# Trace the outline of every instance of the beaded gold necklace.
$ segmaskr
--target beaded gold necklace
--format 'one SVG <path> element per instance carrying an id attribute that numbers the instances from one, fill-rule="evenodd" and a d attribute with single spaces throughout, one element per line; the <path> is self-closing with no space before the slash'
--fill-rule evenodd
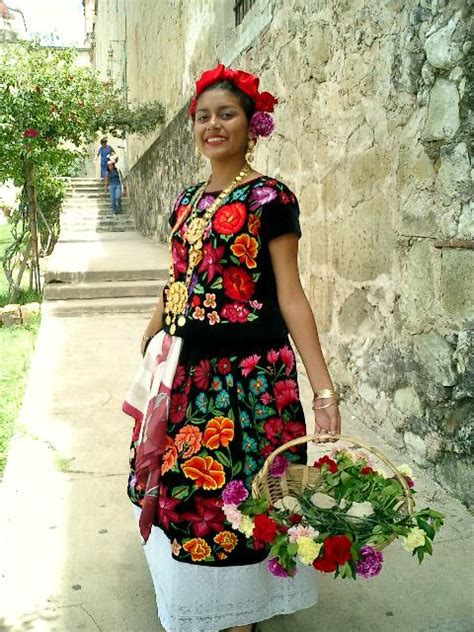
<path id="1" fill-rule="evenodd" d="M 165 321 L 172 336 L 176 331 L 176 327 L 183 327 L 186 322 L 185 312 L 187 304 L 189 288 L 194 270 L 202 258 L 203 236 L 214 214 L 224 203 L 232 191 L 238 186 L 251 170 L 251 166 L 247 162 L 239 173 L 208 207 L 202 217 L 197 216 L 198 212 L 197 205 L 210 180 L 206 182 L 196 191 L 189 204 L 189 210 L 175 224 L 171 231 L 169 239 L 169 285 L 165 291 L 166 299 L 164 310 L 166 315 Z M 173 237 L 189 217 L 190 221 L 185 231 L 184 239 L 189 245 L 187 269 L 184 281 L 176 281 L 173 262 L 172 251 Z"/>

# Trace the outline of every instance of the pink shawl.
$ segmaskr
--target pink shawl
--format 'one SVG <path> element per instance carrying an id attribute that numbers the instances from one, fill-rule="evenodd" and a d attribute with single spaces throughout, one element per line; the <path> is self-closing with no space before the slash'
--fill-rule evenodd
<path id="1" fill-rule="evenodd" d="M 183 340 L 161 331 L 150 341 L 145 357 L 141 363 L 121 409 L 141 424 L 138 442 L 136 447 L 135 476 L 146 488 L 139 521 L 140 532 L 146 544 L 156 517 L 158 506 L 158 485 L 160 476 L 162 459 L 166 440 L 166 430 L 170 405 L 171 389 L 179 358 Z"/>

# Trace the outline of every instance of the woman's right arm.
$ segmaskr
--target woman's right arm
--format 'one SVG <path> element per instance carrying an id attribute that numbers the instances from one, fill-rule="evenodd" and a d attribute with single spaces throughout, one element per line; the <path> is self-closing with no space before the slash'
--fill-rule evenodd
<path id="1" fill-rule="evenodd" d="M 158 301 L 157 305 L 149 321 L 143 335 L 140 348 L 143 356 L 147 341 L 162 329 L 163 303 L 161 296 Z"/>

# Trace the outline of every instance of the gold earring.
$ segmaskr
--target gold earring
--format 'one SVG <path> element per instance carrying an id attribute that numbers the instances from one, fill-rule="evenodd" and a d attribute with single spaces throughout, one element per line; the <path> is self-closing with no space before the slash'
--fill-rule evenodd
<path id="1" fill-rule="evenodd" d="M 254 158 L 253 153 L 256 146 L 256 142 L 253 138 L 249 138 L 248 141 L 247 145 L 246 160 L 249 164 L 250 163 L 252 162 Z"/>

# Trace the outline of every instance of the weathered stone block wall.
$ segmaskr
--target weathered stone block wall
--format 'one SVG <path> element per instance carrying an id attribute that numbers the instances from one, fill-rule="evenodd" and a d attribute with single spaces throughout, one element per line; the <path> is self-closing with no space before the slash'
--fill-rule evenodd
<path id="1" fill-rule="evenodd" d="M 354 412 L 389 441 L 408 450 L 415 460 L 466 502 L 473 502 L 472 445 L 474 372 L 473 295 L 473 238 L 472 185 L 468 150 L 469 106 L 468 62 L 472 54 L 469 30 L 472 18 L 467 0 L 385 0 L 258 1 L 238 29 L 233 28 L 232 3 L 203 0 L 192 3 L 193 24 L 182 2 L 161 2 L 166 12 L 142 18 L 140 32 L 148 48 L 136 40 L 136 57 L 162 71 L 157 96 L 168 94 L 169 125 L 132 168 L 134 205 L 142 232 L 162 237 L 166 231 L 162 214 L 169 213 L 169 202 L 183 184 L 201 178 L 206 169 L 194 156 L 183 107 L 190 95 L 191 77 L 220 59 L 261 75 L 262 87 L 275 93 L 280 101 L 276 114 L 276 132 L 257 149 L 256 167 L 282 179 L 294 189 L 301 203 L 303 232 L 299 262 L 304 284 L 316 316 L 331 374 Z M 160 44 L 151 43 L 148 26 L 152 18 L 160 21 Z M 149 72 L 135 76 L 137 93 L 148 82 Z"/>

